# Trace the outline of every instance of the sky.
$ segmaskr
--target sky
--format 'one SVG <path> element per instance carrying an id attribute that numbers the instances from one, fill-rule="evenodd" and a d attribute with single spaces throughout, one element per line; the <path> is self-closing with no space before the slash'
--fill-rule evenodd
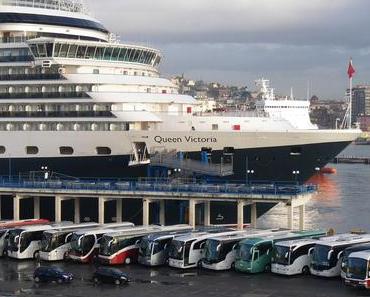
<path id="1" fill-rule="evenodd" d="M 136 43 L 157 48 L 163 53 L 163 60 L 160 69 L 162 74 L 167 77 L 184 74 L 187 78 L 200 79 L 209 82 L 215 81 L 230 85 L 247 86 L 254 90 L 254 80 L 260 77 L 268 78 L 278 94 L 287 95 L 293 87 L 295 97 L 307 98 L 307 86 L 310 85 L 311 94 L 315 94 L 323 99 L 343 99 L 348 84 L 347 69 L 350 57 L 352 57 L 356 72 L 354 84 L 370 83 L 370 0 L 185 0 L 85 0 L 93 16 L 99 19 L 111 31 L 117 34 L 122 42 Z"/>

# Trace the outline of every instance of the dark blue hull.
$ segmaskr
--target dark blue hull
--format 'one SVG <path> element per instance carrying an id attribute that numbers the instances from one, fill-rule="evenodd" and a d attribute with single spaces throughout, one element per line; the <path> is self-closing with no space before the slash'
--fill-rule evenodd
<path id="1" fill-rule="evenodd" d="M 336 143 L 328 143 L 304 145 L 292 150 L 292 147 L 278 147 L 235 150 L 234 155 L 234 175 L 225 179 L 243 180 L 248 179 L 262 181 L 296 181 L 304 182 L 314 175 L 316 170 L 323 167 L 347 146 L 349 142 L 340 142 Z M 49 171 L 56 172 L 63 175 L 77 177 L 121 178 L 144 177 L 148 174 L 147 166 L 128 167 L 130 156 L 115 156 L 52 158 L 0 159 L 0 175 L 13 175 L 26 174 L 32 171 L 40 171 L 42 167 L 47 166 Z M 228 224 L 236 222 L 236 206 L 231 203 L 213 203 L 211 211 L 211 222 Z M 186 216 L 186 206 L 177 202 L 168 202 L 166 207 L 167 223 L 177 223 L 182 222 Z M 141 201 L 127 201 L 124 205 L 123 217 L 140 225 L 142 216 Z M 91 207 L 91 200 L 82 201 L 81 210 L 81 218 L 97 219 L 97 202 L 95 207 Z M 53 214 L 48 210 L 53 209 L 53 199 L 43 199 L 41 212 L 43 217 L 53 219 Z M 3 199 L 2 207 L 3 218 L 12 218 L 12 204 L 10 199 Z M 67 202 L 63 209 L 64 219 L 73 219 L 73 205 L 69 206 Z M 32 213 L 26 210 L 32 209 L 32 203 L 27 208 L 27 204 L 32 202 L 25 200 L 21 216 L 26 217 L 32 217 Z M 107 205 L 106 218 L 114 218 L 114 205 Z M 258 215 L 263 215 L 272 205 L 258 205 Z M 223 152 L 219 151 L 213 151 L 212 156 L 215 162 L 219 162 Z M 200 151 L 187 154 L 194 159 L 200 159 Z M 157 218 L 154 204 L 151 218 L 154 223 Z M 253 170 L 254 174 L 247 176 L 247 170 Z M 249 218 L 249 210 L 246 206 L 246 217 Z M 292 171 L 300 171 L 299 175 L 294 175 Z M 202 209 L 198 209 L 198 213 L 201 218 Z"/>

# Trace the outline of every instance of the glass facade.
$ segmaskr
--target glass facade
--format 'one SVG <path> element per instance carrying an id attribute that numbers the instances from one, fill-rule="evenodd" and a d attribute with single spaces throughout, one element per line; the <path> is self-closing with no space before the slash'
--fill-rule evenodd
<path id="1" fill-rule="evenodd" d="M 126 62 L 144 64 L 153 66 L 157 66 L 160 62 L 160 56 L 157 52 L 148 49 L 124 47 L 116 45 L 105 46 L 103 45 L 90 45 L 92 46 L 65 43 L 61 42 L 46 42 L 44 43 L 30 43 L 30 48 L 33 54 L 37 58 L 49 58 L 53 57 L 58 58 L 85 59 Z"/>

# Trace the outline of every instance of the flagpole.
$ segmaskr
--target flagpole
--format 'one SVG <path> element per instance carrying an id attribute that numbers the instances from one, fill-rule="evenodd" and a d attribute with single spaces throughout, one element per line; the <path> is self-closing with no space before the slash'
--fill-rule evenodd
<path id="1" fill-rule="evenodd" d="M 349 109 L 349 117 L 348 115 L 349 120 L 348 125 L 348 129 L 351 129 L 352 125 L 352 93 L 353 83 L 352 81 L 353 79 L 351 75 L 349 83 L 350 85 L 350 94 L 349 107 L 348 111 Z"/>

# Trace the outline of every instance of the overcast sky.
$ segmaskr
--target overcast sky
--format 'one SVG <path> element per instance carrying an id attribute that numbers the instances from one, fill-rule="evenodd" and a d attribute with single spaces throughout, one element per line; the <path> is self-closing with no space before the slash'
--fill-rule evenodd
<path id="1" fill-rule="evenodd" d="M 349 57 L 353 56 L 353 61 L 357 72 L 353 83 L 370 83 L 370 0 L 185 0 L 86 0 L 93 15 L 102 21 L 108 29 L 118 34 L 122 42 L 134 42 L 155 47 L 161 50 L 164 56 L 161 71 L 165 77 L 184 73 L 188 78 L 216 81 L 239 86 L 246 85 L 253 89 L 253 81 L 260 76 L 268 77 L 279 94 L 288 94 L 293 86 L 296 97 L 306 98 L 307 85 L 310 80 L 312 92 L 323 98 L 343 98 L 348 83 L 346 73 Z"/>

